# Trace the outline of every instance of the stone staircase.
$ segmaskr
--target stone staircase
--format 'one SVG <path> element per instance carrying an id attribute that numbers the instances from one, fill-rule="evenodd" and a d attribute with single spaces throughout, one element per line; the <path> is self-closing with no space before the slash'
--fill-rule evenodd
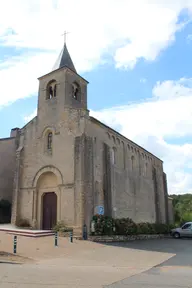
<path id="1" fill-rule="evenodd" d="M 0 232 L 2 231 L 7 233 L 10 234 L 17 236 L 34 237 L 40 237 L 51 236 L 55 234 L 53 231 L 49 230 L 35 230 L 25 229 L 21 229 L 16 227 L 12 227 L 10 226 L 7 227 L 3 225 L 1 226 L 0 227 Z"/>

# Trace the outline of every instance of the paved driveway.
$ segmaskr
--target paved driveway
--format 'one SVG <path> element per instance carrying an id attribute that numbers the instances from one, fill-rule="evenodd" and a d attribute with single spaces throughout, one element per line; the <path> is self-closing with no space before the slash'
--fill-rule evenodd
<path id="1" fill-rule="evenodd" d="M 0 264 L 0 287 L 5 288 L 35 288 L 52 287 L 57 288 L 62 287 L 77 288 L 75 287 L 96 288 L 106 287 L 110 288 L 114 287 L 121 288 L 131 287 L 135 288 L 174 287 L 192 287 L 192 240 L 181 240 L 168 239 L 164 240 L 154 240 L 138 241 L 121 244 L 112 244 L 108 245 L 79 241 L 72 244 L 66 243 L 62 246 L 56 248 L 56 258 L 53 253 L 51 257 L 37 258 L 39 262 L 21 265 Z"/>
<path id="2" fill-rule="evenodd" d="M 124 288 L 128 287 L 137 288 L 150 288 L 154 287 L 161 288 L 167 288 L 192 287 L 192 239 L 167 239 L 165 240 L 134 242 L 122 245 L 122 246 L 137 249 L 148 251 L 153 251 L 173 253 L 177 255 L 172 257 L 168 260 L 148 270 L 133 276 L 114 283 L 104 287 L 111 288 Z"/>

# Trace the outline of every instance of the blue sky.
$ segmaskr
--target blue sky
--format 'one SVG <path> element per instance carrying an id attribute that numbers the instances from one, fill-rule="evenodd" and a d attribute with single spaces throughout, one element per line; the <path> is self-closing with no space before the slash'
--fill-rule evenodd
<path id="1" fill-rule="evenodd" d="M 152 5 L 146 0 L 125 1 L 125 0 L 98 1 L 91 5 L 88 0 L 82 0 L 81 4 L 76 0 L 70 2 L 63 0 L 34 0 L 32 5 L 29 1 L 18 0 L 17 4 L 11 0 L 7 0 L 2 9 L 2 19 L 0 19 L 0 78 L 3 85 L 0 100 L 0 120 L 3 124 L 0 130 L 0 137 L 8 137 L 12 127 L 23 127 L 30 118 L 36 113 L 38 84 L 37 78 L 50 71 L 63 45 L 63 39 L 61 35 L 65 29 L 71 32 L 67 37 L 68 50 L 79 73 L 89 81 L 88 92 L 88 105 L 92 115 L 116 129 L 127 137 L 164 160 L 164 170 L 168 175 L 169 193 L 192 193 L 192 127 L 192 67 L 191 63 L 192 39 L 192 2 L 183 0 L 168 1 L 154 1 Z M 71 20 L 70 10 L 74 14 Z M 79 22 L 78 15 L 82 15 Z M 110 12 L 107 10 L 110 4 Z M 7 14 L 11 14 L 8 20 Z"/>

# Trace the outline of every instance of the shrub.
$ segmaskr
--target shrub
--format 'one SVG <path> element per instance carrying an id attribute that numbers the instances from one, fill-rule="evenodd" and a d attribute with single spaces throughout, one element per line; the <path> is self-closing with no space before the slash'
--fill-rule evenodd
<path id="1" fill-rule="evenodd" d="M 30 223 L 28 219 L 19 219 L 16 224 L 17 227 L 24 228 L 31 228 L 31 227 Z"/>
<path id="2" fill-rule="evenodd" d="M 73 231 L 73 228 L 69 227 L 66 227 L 65 223 L 63 222 L 65 221 L 59 221 L 55 226 L 53 229 L 55 232 L 69 232 Z"/>
<path id="3" fill-rule="evenodd" d="M 135 223 L 132 219 L 128 218 L 114 219 L 111 217 L 104 216 L 100 215 L 94 215 L 92 219 L 95 223 L 95 235 L 110 235 L 114 234 L 119 235 L 123 235 L 154 234 L 166 234 L 170 233 L 170 231 L 175 225 L 160 224 L 154 223 L 143 222 L 139 223 Z"/>
<path id="4" fill-rule="evenodd" d="M 114 231 L 113 230 L 114 224 L 115 226 L 114 221 L 112 217 L 100 215 L 94 215 L 92 219 L 94 220 L 95 224 L 95 233 L 93 234 L 100 235 L 112 235 Z"/>
<path id="5" fill-rule="evenodd" d="M 142 223 L 138 223 L 137 226 L 137 234 L 155 234 L 156 230 L 155 232 L 155 228 L 153 224 L 146 222 L 140 222 Z"/>
<path id="6" fill-rule="evenodd" d="M 125 235 L 136 234 L 137 228 L 136 224 L 134 223 L 132 219 L 128 218 L 122 218 L 120 219 L 116 219 L 114 220 L 115 226 L 115 231 L 117 235 Z"/>
<path id="7" fill-rule="evenodd" d="M 165 224 L 159 223 L 155 223 L 154 226 L 156 234 L 166 234 L 170 232 L 169 227 L 170 226 Z"/>

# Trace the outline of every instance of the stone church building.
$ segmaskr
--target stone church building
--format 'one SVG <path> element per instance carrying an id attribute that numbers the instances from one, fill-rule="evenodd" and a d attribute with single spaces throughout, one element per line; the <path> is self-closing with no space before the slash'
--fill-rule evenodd
<path id="1" fill-rule="evenodd" d="M 80 76 L 77 72 L 65 44 L 52 71 L 39 78 L 38 106 L 37 115 L 21 129 L 17 128 L 12 129 L 10 138 L 0 139 L 0 199 L 6 199 L 12 202 L 12 223 L 16 224 L 19 219 L 27 219 L 35 229 L 51 229 L 58 221 L 63 221 L 66 225 L 74 227 L 74 231 L 81 233 L 84 223 L 89 228 L 92 216 L 100 211 L 115 218 L 130 217 L 136 222 L 146 221 L 151 222 L 168 223 L 170 202 L 167 191 L 166 175 L 163 171 L 163 162 L 157 157 L 91 116 L 87 106 L 87 80 Z"/>

